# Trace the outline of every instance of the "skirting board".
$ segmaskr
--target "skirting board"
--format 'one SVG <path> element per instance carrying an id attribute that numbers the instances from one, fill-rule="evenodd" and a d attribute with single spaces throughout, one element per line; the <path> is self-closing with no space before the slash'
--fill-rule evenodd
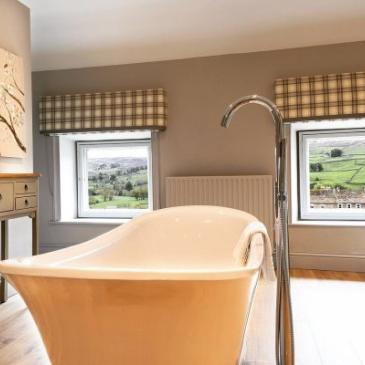
<path id="1" fill-rule="evenodd" d="M 344 271 L 361 272 L 365 272 L 365 255 L 346 255 L 330 254 L 312 253 L 294 252 L 290 254 L 290 260 L 291 268 L 310 269 Z"/>
<path id="2" fill-rule="evenodd" d="M 70 247 L 70 245 L 62 244 L 57 245 L 55 244 L 40 244 L 40 254 L 42 254 L 52 252 L 57 250 L 62 249 L 69 247 Z"/>

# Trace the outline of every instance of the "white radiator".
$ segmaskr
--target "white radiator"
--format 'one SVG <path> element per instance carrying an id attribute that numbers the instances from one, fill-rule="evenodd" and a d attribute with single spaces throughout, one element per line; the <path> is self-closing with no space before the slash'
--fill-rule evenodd
<path id="1" fill-rule="evenodd" d="M 270 236 L 272 239 L 273 223 L 273 184 L 271 175 L 259 175 L 255 176 L 209 176 L 187 177 L 166 177 L 166 207 L 185 205 L 213 205 L 233 208 L 245 211 L 255 216 L 266 225 Z"/>

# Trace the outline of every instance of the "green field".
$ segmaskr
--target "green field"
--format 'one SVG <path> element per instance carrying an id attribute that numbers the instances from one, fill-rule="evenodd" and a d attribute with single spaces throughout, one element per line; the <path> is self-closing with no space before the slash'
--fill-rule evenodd
<path id="1" fill-rule="evenodd" d="M 94 196 L 96 201 L 101 201 L 98 203 L 90 204 L 90 209 L 118 209 L 122 208 L 139 209 L 148 209 L 148 199 L 137 200 L 133 197 L 125 196 L 113 196 L 111 200 L 103 201 L 103 197 L 100 195 Z"/>
<path id="2" fill-rule="evenodd" d="M 310 175 L 311 191 L 316 191 L 328 188 L 338 188 L 342 190 L 346 190 L 357 191 L 364 190 L 365 186 L 365 139 L 360 140 L 359 138 L 351 142 L 345 143 L 341 142 L 337 145 L 335 138 L 332 146 L 328 141 L 322 145 L 318 143 L 311 145 L 309 149 L 310 157 L 310 164 L 318 164 L 321 166 L 310 166 Z M 335 157 L 331 157 L 331 150 L 336 149 L 341 150 L 340 156 Z M 314 171 L 318 169 L 321 171 Z"/>
<path id="3" fill-rule="evenodd" d="M 148 209 L 148 179 L 147 162 L 142 159 L 136 159 L 132 161 L 124 161 L 123 158 L 116 158 L 112 159 L 105 158 L 101 159 L 96 159 L 89 162 L 88 190 L 89 194 L 89 205 L 90 209 Z"/>

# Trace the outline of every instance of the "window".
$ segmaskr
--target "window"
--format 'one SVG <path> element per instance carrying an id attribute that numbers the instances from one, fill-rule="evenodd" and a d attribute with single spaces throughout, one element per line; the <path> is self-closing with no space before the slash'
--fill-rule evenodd
<path id="1" fill-rule="evenodd" d="M 300 198 L 299 219 L 306 220 L 364 220 L 365 213 L 364 209 L 365 205 L 365 130 L 361 129 L 304 130 L 297 132 L 299 159 L 299 194 Z"/>
<path id="2" fill-rule="evenodd" d="M 111 218 L 132 218 L 140 214 L 153 209 L 152 189 L 151 142 L 149 138 L 136 140 L 76 141 L 77 159 L 77 169 L 78 217 Z"/>

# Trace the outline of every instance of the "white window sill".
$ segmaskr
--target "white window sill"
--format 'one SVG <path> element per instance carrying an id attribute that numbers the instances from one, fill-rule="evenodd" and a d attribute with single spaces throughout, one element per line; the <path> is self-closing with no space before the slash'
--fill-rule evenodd
<path id="1" fill-rule="evenodd" d="M 73 224 L 80 225 L 92 225 L 96 224 L 101 225 L 114 225 L 116 226 L 127 223 L 132 219 L 130 218 L 122 218 L 124 219 L 118 218 L 75 218 L 73 219 L 57 221 L 50 221 L 50 224 L 61 225 L 75 225 Z"/>
<path id="2" fill-rule="evenodd" d="M 316 220 L 318 221 L 310 220 L 295 220 L 297 221 L 293 221 L 288 225 L 292 227 L 299 226 L 322 226 L 327 227 L 325 226 L 338 227 L 365 227 L 365 221 L 333 221 L 335 220 L 327 221 L 322 220 L 324 221 Z"/>

